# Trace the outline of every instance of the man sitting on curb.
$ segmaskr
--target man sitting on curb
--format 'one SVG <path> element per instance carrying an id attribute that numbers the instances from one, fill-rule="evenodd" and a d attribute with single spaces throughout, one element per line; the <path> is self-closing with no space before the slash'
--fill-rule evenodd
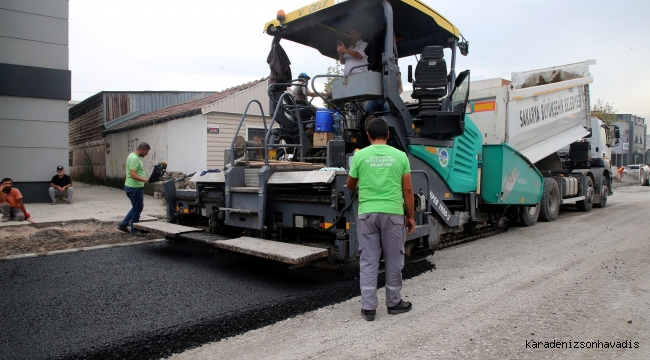
<path id="1" fill-rule="evenodd" d="M 8 178 L 4 178 L 0 186 L 0 211 L 2 214 L 1 222 L 5 222 L 10 220 L 21 221 L 30 218 L 30 215 L 26 210 L 22 200 L 22 195 L 18 189 L 12 187 L 12 179 Z"/>
<path id="2" fill-rule="evenodd" d="M 63 166 L 59 165 L 57 168 L 57 175 L 53 176 L 50 184 L 49 193 L 51 200 L 51 205 L 56 205 L 56 195 L 66 195 L 67 204 L 72 204 L 73 191 L 71 178 L 66 174 L 65 175 Z"/>

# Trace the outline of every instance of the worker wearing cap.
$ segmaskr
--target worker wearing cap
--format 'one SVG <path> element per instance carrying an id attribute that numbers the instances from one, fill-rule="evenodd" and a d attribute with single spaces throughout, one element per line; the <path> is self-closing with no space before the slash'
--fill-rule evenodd
<path id="1" fill-rule="evenodd" d="M 64 167 L 60 165 L 57 168 L 57 174 L 52 177 L 49 189 L 49 193 L 51 200 L 51 205 L 56 205 L 56 195 L 66 195 L 66 204 L 71 204 L 74 202 L 72 201 L 73 191 L 72 182 L 70 176 L 64 173 Z"/>
<path id="2" fill-rule="evenodd" d="M 398 314 L 410 311 L 412 307 L 411 302 L 404 302 L 401 297 L 402 277 L 401 273 L 404 263 L 404 248 L 406 237 L 405 226 L 410 235 L 415 229 L 414 214 L 414 197 L 412 187 L 409 161 L 405 153 L 387 144 L 389 133 L 389 126 L 382 117 L 371 120 L 366 130 L 371 145 L 355 153 L 352 159 L 346 185 L 349 190 L 359 190 L 357 233 L 360 252 L 360 264 L 361 314 L 368 321 L 374 320 L 378 304 L 377 293 L 377 279 L 381 256 L 383 252 L 385 267 L 386 306 L 389 314 Z M 403 200 L 406 207 L 406 217 L 404 213 Z"/>
<path id="3" fill-rule="evenodd" d="M 126 179 L 124 189 L 128 198 L 131 200 L 132 208 L 118 226 L 118 230 L 125 232 L 129 232 L 133 235 L 138 236 L 147 236 L 134 228 L 134 224 L 140 221 L 140 215 L 144 207 L 144 183 L 148 181 L 143 165 L 142 158 L 148 155 L 151 146 L 145 142 L 141 142 L 138 146 L 135 152 L 131 153 L 128 157 L 126 163 Z M 128 228 L 129 222 L 131 225 L 131 229 Z"/>
<path id="4" fill-rule="evenodd" d="M 303 71 L 299 76 L 299 80 L 301 80 L 303 84 L 308 86 L 294 85 L 293 95 L 296 100 L 297 104 L 302 105 L 308 105 L 307 96 L 314 97 L 318 96 L 318 94 L 309 91 L 308 87 L 309 83 L 308 82 L 311 78 Z"/>

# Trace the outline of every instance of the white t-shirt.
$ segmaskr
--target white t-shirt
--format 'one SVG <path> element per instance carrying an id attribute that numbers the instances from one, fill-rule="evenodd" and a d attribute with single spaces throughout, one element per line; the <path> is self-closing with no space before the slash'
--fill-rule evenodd
<path id="1" fill-rule="evenodd" d="M 367 56 L 364 51 L 367 45 L 367 43 L 360 39 L 355 45 L 350 45 L 347 49 L 359 52 L 363 57 L 360 59 L 346 53 L 342 56 L 345 61 L 344 68 L 344 75 L 350 75 L 350 69 L 359 65 L 368 64 L 368 60 Z M 360 67 L 352 70 L 352 74 L 358 73 L 362 72 L 367 71 L 367 66 L 365 67 Z"/>
<path id="2" fill-rule="evenodd" d="M 294 85 L 293 94 L 296 100 L 301 100 L 306 101 L 308 92 L 306 87 L 304 86 L 298 86 Z M 303 83 L 307 84 L 307 83 L 303 78 Z"/>

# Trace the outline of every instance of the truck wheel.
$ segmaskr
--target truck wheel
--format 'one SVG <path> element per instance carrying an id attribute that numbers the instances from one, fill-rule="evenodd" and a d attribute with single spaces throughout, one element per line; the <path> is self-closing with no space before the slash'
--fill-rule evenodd
<path id="1" fill-rule="evenodd" d="M 534 226 L 539 218 L 540 213 L 539 209 L 540 209 L 539 203 L 535 206 L 524 206 L 520 207 L 519 221 L 518 222 L 520 226 L 527 227 Z"/>
<path id="2" fill-rule="evenodd" d="M 583 195 L 585 196 L 585 200 L 580 201 L 576 202 L 577 208 L 579 211 L 586 212 L 590 211 L 593 205 L 594 189 L 593 182 L 590 176 L 585 176 L 583 183 Z"/>
<path id="3" fill-rule="evenodd" d="M 600 197 L 600 202 L 598 203 L 594 203 L 594 207 L 599 208 L 605 208 L 606 205 L 609 192 L 609 182 L 607 178 L 608 177 L 603 176 L 603 180 L 601 186 L 599 197 Z"/>
<path id="4" fill-rule="evenodd" d="M 559 191 L 559 187 L 556 180 L 553 178 L 544 178 L 544 188 L 540 204 L 540 211 L 539 218 L 543 221 L 553 221 L 557 218 L 559 211 L 561 201 L 561 197 Z"/>

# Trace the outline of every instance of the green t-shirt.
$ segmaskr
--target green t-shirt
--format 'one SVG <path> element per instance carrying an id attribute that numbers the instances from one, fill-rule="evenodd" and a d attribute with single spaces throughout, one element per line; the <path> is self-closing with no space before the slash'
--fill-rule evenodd
<path id="1" fill-rule="evenodd" d="M 355 153 L 352 159 L 349 175 L 354 178 L 358 179 L 359 193 L 359 203 L 358 214 L 375 213 L 404 215 L 403 204 L 402 177 L 411 171 L 408 159 L 405 153 L 388 145 L 371 145 Z"/>
<path id="2" fill-rule="evenodd" d="M 138 154 L 132 153 L 127 157 L 126 168 L 126 177 L 125 186 L 133 188 L 140 188 L 144 187 L 144 182 L 139 181 L 131 178 L 130 174 L 130 170 L 133 169 L 136 171 L 136 174 L 142 177 L 147 177 L 143 167 L 142 159 Z"/>

